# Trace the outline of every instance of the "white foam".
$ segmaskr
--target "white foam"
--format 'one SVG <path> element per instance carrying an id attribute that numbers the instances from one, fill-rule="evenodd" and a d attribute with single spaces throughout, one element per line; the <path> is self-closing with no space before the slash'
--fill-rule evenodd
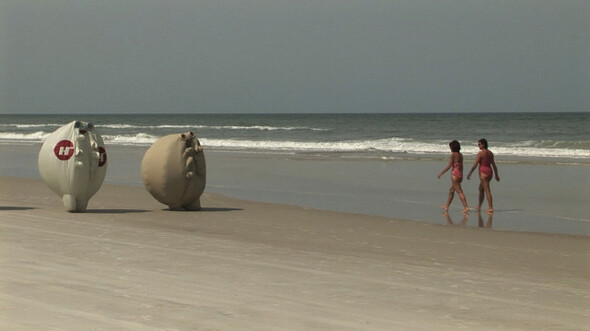
<path id="1" fill-rule="evenodd" d="M 139 133 L 134 135 L 101 135 L 105 143 L 121 145 L 150 145 L 154 143 L 159 137 L 143 133 Z"/>
<path id="2" fill-rule="evenodd" d="M 64 124 L 59 125 L 61 124 L 0 124 L 0 127 L 10 127 L 23 129 L 32 128 L 36 128 L 55 127 L 60 127 Z"/>
<path id="3" fill-rule="evenodd" d="M 357 152 L 377 153 L 430 154 L 448 154 L 449 150 L 447 141 L 435 141 L 425 142 L 407 138 L 393 138 L 369 140 L 321 141 L 297 141 L 229 139 L 216 139 L 198 136 L 204 146 L 212 148 L 267 151 L 318 152 L 336 153 Z M 522 141 L 524 142 L 496 143 L 490 149 L 498 156 L 506 156 L 540 158 L 557 158 L 590 159 L 590 150 L 583 148 L 571 148 L 578 146 L 586 146 L 587 142 L 554 142 Z M 135 134 L 101 135 L 106 143 L 118 145 L 151 145 L 160 137 L 141 132 Z M 7 144 L 18 142 L 43 142 L 50 132 L 38 131 L 32 133 L 6 132 L 0 133 L 0 143 Z M 464 146 L 461 152 L 468 156 L 474 156 L 479 150 L 474 146 Z M 251 130 L 255 129 L 260 130 L 268 129 L 276 127 L 246 127 Z M 120 127 L 124 128 L 125 124 Z"/>
<path id="4" fill-rule="evenodd" d="M 104 124 L 96 127 L 100 127 L 116 129 L 171 129 L 194 130 L 198 129 L 221 130 L 247 130 L 270 131 L 285 131 L 300 130 L 323 131 L 328 131 L 329 129 L 318 128 L 299 126 L 290 127 L 262 126 L 241 126 L 233 125 L 229 126 L 209 125 L 168 125 L 146 126 L 127 124 Z"/>
<path id="5" fill-rule="evenodd" d="M 5 144 L 15 142 L 43 142 L 50 133 L 45 132 L 41 131 L 36 131 L 36 132 L 24 134 L 22 133 L 15 133 L 11 132 L 5 133 L 0 133 L 0 142 Z"/>
<path id="6" fill-rule="evenodd" d="M 204 138 L 200 140 L 205 146 L 225 148 L 255 149 L 268 150 L 316 151 L 329 152 L 347 152 L 370 151 L 398 152 L 407 153 L 435 153 L 440 152 L 440 145 L 432 144 L 418 144 L 405 139 L 400 139 L 396 138 L 376 140 L 354 141 L 353 140 L 332 142 L 325 141 L 321 142 L 279 141 L 263 141 L 247 140 L 225 139 L 208 139 Z"/>
<path id="7" fill-rule="evenodd" d="M 277 131 L 281 130 L 285 131 L 300 130 L 323 131 L 328 131 L 328 129 L 317 128 L 307 127 L 296 126 L 292 127 L 285 127 L 263 126 L 197 126 L 197 128 L 204 129 L 237 130 L 248 130 L 271 131 Z"/>
<path id="8" fill-rule="evenodd" d="M 416 154 L 444 154 L 449 153 L 447 142 L 441 144 L 420 142 L 409 139 L 397 138 L 359 141 L 317 142 L 283 141 L 262 141 L 227 139 L 208 139 L 204 138 L 200 141 L 206 146 L 222 148 L 250 149 L 313 152 L 382 152 Z M 540 148 L 530 147 L 497 147 L 492 150 L 497 155 L 523 156 L 527 157 L 590 158 L 590 151 L 581 149 Z M 479 150 L 474 147 L 463 148 L 462 152 L 467 155 L 473 155 L 477 154 Z"/>

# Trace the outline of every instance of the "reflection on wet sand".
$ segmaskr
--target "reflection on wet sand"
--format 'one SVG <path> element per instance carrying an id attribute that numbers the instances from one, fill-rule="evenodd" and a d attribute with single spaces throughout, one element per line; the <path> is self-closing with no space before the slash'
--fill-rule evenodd
<path id="1" fill-rule="evenodd" d="M 485 213 L 489 215 L 487 221 L 484 226 L 484 223 L 481 212 L 477 212 L 478 218 L 478 225 L 479 227 L 492 228 L 493 213 Z"/>
<path id="2" fill-rule="evenodd" d="M 463 214 L 463 218 L 459 224 L 456 224 L 462 226 L 466 225 L 470 215 L 469 213 L 461 213 Z M 449 213 L 447 212 L 442 213 L 446 216 L 446 220 L 448 225 L 455 225 Z"/>
<path id="3" fill-rule="evenodd" d="M 487 220 L 484 224 L 484 217 L 482 216 L 482 212 L 476 212 L 478 219 L 478 227 L 487 228 L 492 228 L 493 214 L 494 213 L 485 213 L 488 215 Z M 471 214 L 467 213 L 462 213 L 463 217 L 461 221 L 459 223 L 455 224 L 450 215 L 447 211 L 442 214 L 445 216 L 447 224 L 450 225 L 465 226 L 470 218 Z"/>

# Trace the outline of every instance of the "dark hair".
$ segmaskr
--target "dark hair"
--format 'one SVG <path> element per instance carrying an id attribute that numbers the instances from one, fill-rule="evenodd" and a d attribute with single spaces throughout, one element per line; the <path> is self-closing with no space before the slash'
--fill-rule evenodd
<path id="1" fill-rule="evenodd" d="M 478 140 L 478 143 L 481 143 L 484 147 L 486 150 L 488 147 L 488 143 L 486 139 L 485 138 L 481 138 L 483 139 Z"/>
<path id="2" fill-rule="evenodd" d="M 452 152 L 459 152 L 461 148 L 460 145 L 460 143 L 456 140 L 454 140 L 449 143 L 449 147 L 450 146 Z"/>

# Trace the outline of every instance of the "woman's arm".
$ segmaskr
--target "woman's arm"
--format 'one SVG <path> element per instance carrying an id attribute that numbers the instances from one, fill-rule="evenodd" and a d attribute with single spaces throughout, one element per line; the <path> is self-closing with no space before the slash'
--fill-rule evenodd
<path id="1" fill-rule="evenodd" d="M 467 179 L 469 180 L 471 175 L 475 169 L 476 169 L 478 164 L 480 163 L 481 155 L 482 152 L 480 151 L 477 155 L 476 159 L 468 175 L 467 174 Z"/>
<path id="2" fill-rule="evenodd" d="M 500 181 L 500 176 L 499 178 L 497 167 L 495 163 L 493 153 L 490 152 L 491 158 L 491 163 L 495 177 L 498 182 Z"/>
<path id="3" fill-rule="evenodd" d="M 439 180 L 441 176 L 446 172 L 453 166 L 453 162 L 454 158 L 453 155 L 451 155 L 449 163 L 446 168 L 444 168 L 438 176 Z"/>

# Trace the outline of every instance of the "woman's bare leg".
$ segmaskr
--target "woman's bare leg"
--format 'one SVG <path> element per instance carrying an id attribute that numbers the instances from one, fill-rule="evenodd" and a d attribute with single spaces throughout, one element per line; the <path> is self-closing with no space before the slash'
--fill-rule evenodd
<path id="1" fill-rule="evenodd" d="M 461 184 L 462 180 L 462 178 L 457 178 L 459 177 L 452 176 L 452 181 L 454 190 L 457 192 L 459 196 L 464 207 L 463 213 L 469 211 L 469 208 L 467 204 L 466 198 L 462 190 Z"/>
<path id="2" fill-rule="evenodd" d="M 482 204 L 484 199 L 485 191 L 483 186 L 481 182 L 480 181 L 479 189 L 478 206 L 477 211 L 480 211 L 481 209 Z"/>
<path id="3" fill-rule="evenodd" d="M 490 188 L 490 180 L 492 179 L 486 176 L 481 176 L 480 201 L 480 207 L 483 201 L 483 200 L 481 189 L 482 188 L 485 193 L 488 203 L 489 207 L 490 208 L 485 211 L 488 212 L 492 212 L 494 211 L 493 204 L 493 199 Z"/>
<path id="4" fill-rule="evenodd" d="M 454 197 L 454 194 L 455 190 L 453 186 L 451 186 L 450 190 L 449 188 L 449 193 L 447 203 L 445 206 L 441 206 L 441 208 L 443 208 L 445 212 L 449 210 L 448 209 Z"/>

